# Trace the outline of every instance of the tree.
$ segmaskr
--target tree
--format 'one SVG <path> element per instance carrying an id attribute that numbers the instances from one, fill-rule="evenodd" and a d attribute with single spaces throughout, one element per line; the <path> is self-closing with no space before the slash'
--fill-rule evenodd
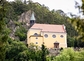
<path id="1" fill-rule="evenodd" d="M 84 19 L 81 19 L 80 17 L 76 17 L 71 19 L 72 20 L 71 23 L 72 23 L 74 27 L 80 35 L 76 38 L 78 39 L 82 39 L 80 40 L 84 41 Z M 82 0 L 82 6 L 79 5 L 77 1 L 76 4 L 76 9 L 77 7 L 80 11 L 81 9 L 81 11 L 84 15 L 84 0 Z"/>
<path id="2" fill-rule="evenodd" d="M 5 47 L 8 36 L 5 32 L 6 32 L 5 27 L 6 29 L 5 19 L 4 21 L 6 11 L 6 7 L 7 3 L 5 0 L 0 0 L 0 61 L 4 61 L 5 60 L 5 56 L 6 48 Z"/>
<path id="3" fill-rule="evenodd" d="M 25 44 L 21 42 L 16 40 L 12 40 L 11 38 L 8 38 L 8 42 L 6 46 L 6 60 L 9 61 L 25 61 L 29 59 L 29 53 L 28 49 Z"/>
<path id="4" fill-rule="evenodd" d="M 27 30 L 23 27 L 21 26 L 16 30 L 15 35 L 16 36 L 18 36 L 20 41 L 25 41 L 25 40 L 27 36 L 26 33 L 27 35 Z"/>
<path id="5" fill-rule="evenodd" d="M 46 61 L 46 56 L 48 53 L 48 51 L 45 47 L 43 43 L 42 45 L 42 49 L 41 47 L 42 53 L 41 60 L 44 61 Z"/>
<path id="6" fill-rule="evenodd" d="M 42 61 L 46 61 L 46 55 L 45 51 L 45 47 L 42 43 L 42 58 L 41 56 L 42 60 Z"/>
<path id="7" fill-rule="evenodd" d="M 67 39 L 67 43 L 68 47 L 74 47 L 75 42 L 74 44 L 75 41 L 75 38 L 71 38 L 68 34 Z"/>
<path id="8" fill-rule="evenodd" d="M 76 51 L 75 52 L 73 48 L 66 48 L 68 49 L 64 49 L 60 54 L 60 55 L 54 57 L 52 61 L 84 61 L 84 57 L 83 59 L 84 54 L 84 50 L 80 50 L 80 52 Z"/>

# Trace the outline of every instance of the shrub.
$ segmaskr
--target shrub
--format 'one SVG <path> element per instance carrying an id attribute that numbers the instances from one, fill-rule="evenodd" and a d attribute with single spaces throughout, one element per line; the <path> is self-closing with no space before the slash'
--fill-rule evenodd
<path id="1" fill-rule="evenodd" d="M 26 39 L 27 35 L 26 36 L 27 30 L 25 28 L 20 26 L 21 27 L 17 29 L 15 33 L 16 34 L 14 35 L 19 37 L 20 41 L 24 41 Z"/>
<path id="2" fill-rule="evenodd" d="M 57 56 L 51 61 L 84 61 L 84 57 L 83 59 L 84 55 L 84 51 L 78 52 L 80 51 L 74 51 L 74 49 L 72 48 L 68 48 L 61 51 L 63 52 L 59 53 L 61 54 Z"/>

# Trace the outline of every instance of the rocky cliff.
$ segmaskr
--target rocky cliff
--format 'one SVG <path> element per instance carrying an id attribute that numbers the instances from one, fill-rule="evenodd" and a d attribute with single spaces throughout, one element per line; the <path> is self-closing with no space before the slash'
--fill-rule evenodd
<path id="1" fill-rule="evenodd" d="M 25 12 L 22 13 L 19 17 L 18 21 L 10 20 L 7 25 L 7 26 L 11 31 L 9 35 L 9 37 L 13 38 L 11 39 L 16 39 L 20 40 L 20 37 L 16 35 L 17 30 L 19 29 L 22 30 L 19 28 L 24 28 L 27 32 L 30 25 L 30 21 L 31 13 L 32 13 L 30 9 L 29 11 Z M 26 34 L 25 32 L 24 34 Z M 23 32 L 24 32 L 24 31 L 23 30 Z M 25 40 L 26 40 L 26 39 L 25 38 Z"/>
<path id="2" fill-rule="evenodd" d="M 18 21 L 18 22 L 23 23 L 25 23 L 28 27 L 30 25 L 30 21 L 31 13 L 32 13 L 30 9 L 29 11 L 22 13 Z"/>

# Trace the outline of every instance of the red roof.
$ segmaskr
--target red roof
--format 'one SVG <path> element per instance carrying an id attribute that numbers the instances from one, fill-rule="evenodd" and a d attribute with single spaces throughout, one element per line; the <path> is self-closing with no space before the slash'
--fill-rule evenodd
<path id="1" fill-rule="evenodd" d="M 33 29 L 31 28 L 36 29 L 40 29 L 44 32 L 66 32 L 65 28 L 64 30 L 65 26 L 63 25 L 58 25 L 46 24 L 38 24 L 36 23 L 30 28 Z"/>

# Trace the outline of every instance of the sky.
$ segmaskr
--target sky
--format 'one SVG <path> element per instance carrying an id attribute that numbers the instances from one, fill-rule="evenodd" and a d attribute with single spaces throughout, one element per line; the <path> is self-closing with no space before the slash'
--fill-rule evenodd
<path id="1" fill-rule="evenodd" d="M 82 5 L 81 0 L 32 0 L 33 2 L 37 2 L 41 4 L 42 6 L 44 4 L 46 6 L 51 10 L 56 9 L 54 10 L 59 10 L 60 9 L 64 11 L 64 12 L 68 14 L 70 12 L 77 15 L 82 15 L 80 14 L 79 13 L 78 9 L 75 8 L 75 1 L 77 1 L 81 6 L 81 3 Z M 10 0 L 8 1 L 12 1 L 14 0 Z"/>

